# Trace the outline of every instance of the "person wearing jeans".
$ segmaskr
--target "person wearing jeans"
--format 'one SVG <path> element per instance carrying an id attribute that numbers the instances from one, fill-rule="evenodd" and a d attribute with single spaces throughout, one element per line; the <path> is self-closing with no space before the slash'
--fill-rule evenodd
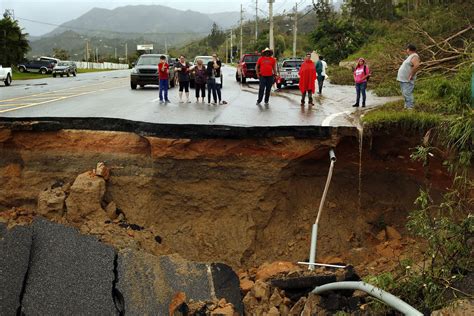
<path id="1" fill-rule="evenodd" d="M 160 62 L 158 65 L 159 87 L 159 95 L 160 103 L 166 102 L 166 104 L 170 102 L 168 98 L 169 76 L 169 66 L 167 62 L 166 61 L 166 56 L 162 55 L 161 57 L 160 55 Z"/>
<path id="2" fill-rule="evenodd" d="M 420 64 L 420 60 L 419 56 L 416 52 L 417 48 L 413 44 L 409 44 L 406 48 L 406 53 L 408 56 L 402 64 L 398 70 L 397 79 L 400 83 L 401 91 L 405 101 L 405 109 L 413 109 L 414 103 L 414 98 L 413 94 L 416 77 L 416 74 L 419 68 Z"/>
<path id="3" fill-rule="evenodd" d="M 276 60 L 272 57 L 273 51 L 268 48 L 262 51 L 262 56 L 258 59 L 256 67 L 256 72 L 259 79 L 259 89 L 257 103 L 255 103 L 259 106 L 263 99 L 265 94 L 265 100 L 264 98 L 265 105 L 268 105 L 270 96 L 271 89 L 274 82 L 274 78 L 277 74 L 276 65 Z"/>
<path id="4" fill-rule="evenodd" d="M 370 69 L 366 64 L 364 58 L 358 58 L 358 62 L 353 74 L 354 79 L 356 88 L 356 103 L 351 106 L 355 107 L 359 107 L 360 101 L 360 97 L 362 94 L 362 107 L 366 107 L 366 95 L 367 81 L 370 76 Z"/>

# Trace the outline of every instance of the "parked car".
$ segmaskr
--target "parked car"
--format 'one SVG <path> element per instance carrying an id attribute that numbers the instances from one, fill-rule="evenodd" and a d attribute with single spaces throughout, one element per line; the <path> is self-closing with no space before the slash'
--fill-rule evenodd
<path id="1" fill-rule="evenodd" d="M 22 72 L 38 72 L 42 74 L 52 73 L 54 66 L 55 68 L 55 64 L 53 61 L 49 60 L 34 60 L 32 61 L 28 61 L 25 63 L 21 63 L 17 66 L 19 71 Z"/>
<path id="2" fill-rule="evenodd" d="M 239 61 L 237 67 L 236 76 L 236 80 L 239 82 L 245 83 L 247 79 L 248 78 L 257 79 L 256 66 L 258 60 L 260 56 L 260 54 L 256 53 L 252 54 L 244 54 L 240 60 Z"/>
<path id="3" fill-rule="evenodd" d="M 279 75 L 276 79 L 277 88 L 279 89 L 283 86 L 298 85 L 299 83 L 299 78 L 298 73 L 303 61 L 302 59 L 285 59 L 279 66 L 279 72 L 278 70 Z"/>
<path id="4" fill-rule="evenodd" d="M 158 65 L 160 61 L 160 56 L 166 56 L 169 67 L 169 86 L 174 88 L 175 84 L 175 75 L 173 66 L 176 61 L 169 56 L 165 54 L 144 54 L 139 57 L 136 63 L 132 63 L 133 67 L 131 71 L 131 75 L 130 80 L 131 89 L 136 89 L 137 85 L 143 87 L 148 84 L 157 85 L 159 84 L 158 73 Z"/>
<path id="5" fill-rule="evenodd" d="M 75 63 L 71 61 L 59 61 L 57 65 L 54 67 L 53 72 L 53 77 L 55 77 L 59 74 L 62 78 L 65 74 L 68 78 L 71 75 L 76 76 L 77 72 L 77 67 Z"/>
<path id="6" fill-rule="evenodd" d="M 199 59 L 203 60 L 203 64 L 207 67 L 208 62 L 213 60 L 213 57 L 211 56 L 196 56 L 194 60 L 191 64 L 194 66 L 198 65 L 197 64 L 197 60 Z M 190 74 L 190 87 L 193 88 L 195 87 L 195 74 L 194 69 Z"/>
<path id="7" fill-rule="evenodd" d="M 39 60 L 43 60 L 50 61 L 56 64 L 61 61 L 59 60 L 61 59 L 54 58 L 52 57 L 42 56 L 37 59 Z"/>
<path id="8" fill-rule="evenodd" d="M 5 86 L 10 86 L 10 85 L 12 81 L 12 69 L 10 68 L 5 67 L 5 68 L 0 65 L 0 80 L 4 82 Z"/>

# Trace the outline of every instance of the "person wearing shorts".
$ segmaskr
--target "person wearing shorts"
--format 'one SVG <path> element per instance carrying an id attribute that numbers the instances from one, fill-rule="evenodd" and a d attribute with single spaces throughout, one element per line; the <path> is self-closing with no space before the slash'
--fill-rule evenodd
<path id="1" fill-rule="evenodd" d="M 179 102 L 183 104 L 183 91 L 185 92 L 186 98 L 186 103 L 190 103 L 189 94 L 190 71 L 191 66 L 186 60 L 184 55 L 181 55 L 178 62 L 175 67 L 175 71 L 178 73 L 179 89 Z"/>

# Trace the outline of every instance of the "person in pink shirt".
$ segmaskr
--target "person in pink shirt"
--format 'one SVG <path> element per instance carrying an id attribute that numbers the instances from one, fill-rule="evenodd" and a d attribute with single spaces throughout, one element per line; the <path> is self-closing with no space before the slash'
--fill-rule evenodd
<path id="1" fill-rule="evenodd" d="M 366 63 L 364 58 L 359 58 L 357 65 L 353 73 L 356 89 L 357 96 L 356 103 L 351 106 L 355 107 L 359 107 L 360 97 L 362 93 L 362 107 L 366 107 L 366 91 L 368 78 L 370 77 L 370 70 Z"/>

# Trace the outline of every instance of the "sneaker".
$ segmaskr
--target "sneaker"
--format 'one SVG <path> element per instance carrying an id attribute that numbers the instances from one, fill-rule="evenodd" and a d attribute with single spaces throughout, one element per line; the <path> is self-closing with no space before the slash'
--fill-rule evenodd
<path id="1" fill-rule="evenodd" d="M 256 104 L 257 106 L 261 106 L 261 102 L 258 102 L 257 100 Z"/>
<path id="2" fill-rule="evenodd" d="M 187 103 L 191 103 L 191 101 L 189 99 L 185 102 Z"/>
<path id="3" fill-rule="evenodd" d="M 269 102 L 265 102 L 264 106 L 265 104 L 265 106 L 269 106 Z"/>
<path id="4" fill-rule="evenodd" d="M 352 107 L 359 107 L 359 104 L 355 103 L 357 104 L 353 104 Z"/>
<path id="5" fill-rule="evenodd" d="M 217 102 L 213 102 L 210 104 L 214 105 L 217 105 Z"/>
<path id="6" fill-rule="evenodd" d="M 165 101 L 161 100 L 160 99 L 159 104 L 163 104 L 164 102 Z"/>
<path id="7" fill-rule="evenodd" d="M 165 99 L 165 103 L 171 103 L 171 101 L 167 99 L 166 101 Z"/>
<path id="8" fill-rule="evenodd" d="M 314 103 L 310 102 L 309 103 L 308 105 L 310 106 L 314 106 Z"/>

